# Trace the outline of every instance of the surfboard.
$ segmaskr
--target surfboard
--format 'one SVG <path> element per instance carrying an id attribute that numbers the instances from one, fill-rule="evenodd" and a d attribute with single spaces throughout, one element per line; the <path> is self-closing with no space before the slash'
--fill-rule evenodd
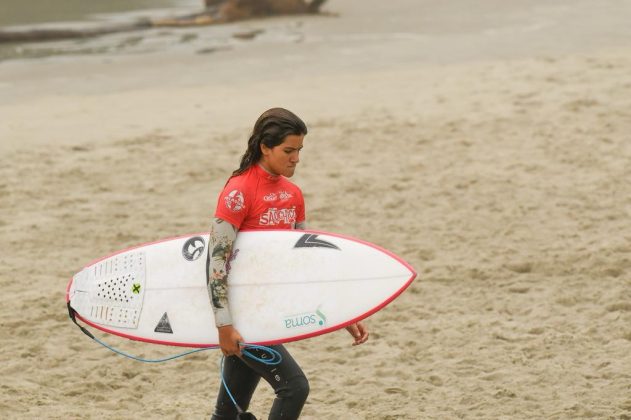
<path id="1" fill-rule="evenodd" d="M 334 331 L 361 320 L 382 309 L 404 291 L 416 277 L 414 269 L 402 259 L 377 245 L 346 236 L 319 231 L 268 230 L 264 231 L 239 231 L 229 263 L 229 303 L 234 325 L 248 343 L 268 345 L 300 340 Z M 161 240 L 120 251 L 90 263 L 72 277 L 67 287 L 66 301 L 78 319 L 99 330 L 134 340 L 174 346 L 207 347 L 218 345 L 218 338 L 206 283 L 208 232 Z"/>

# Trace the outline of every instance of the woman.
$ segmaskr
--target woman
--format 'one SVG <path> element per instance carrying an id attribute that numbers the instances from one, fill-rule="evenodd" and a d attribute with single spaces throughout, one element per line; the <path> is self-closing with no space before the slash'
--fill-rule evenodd
<path id="1" fill-rule="evenodd" d="M 270 346 L 282 355 L 282 362 L 278 365 L 270 366 L 242 357 L 240 344 L 245 341 L 233 326 L 227 296 L 229 281 L 226 265 L 239 229 L 306 229 L 304 200 L 300 189 L 288 180 L 294 173 L 308 128 L 301 119 L 286 109 L 274 108 L 263 113 L 256 122 L 246 150 L 239 167 L 228 181 L 219 197 L 214 220 L 211 227 L 207 265 L 207 276 L 208 288 L 218 330 L 221 350 L 226 357 L 223 375 L 227 386 L 240 408 L 246 410 L 261 376 L 273 387 L 276 397 L 270 412 L 270 419 L 297 419 L 309 393 L 309 384 L 304 374 L 296 362 L 282 345 Z M 239 412 L 222 386 L 212 419 L 235 419 Z M 368 332 L 360 322 L 346 328 L 354 338 L 353 346 L 363 343 L 368 339 Z"/>

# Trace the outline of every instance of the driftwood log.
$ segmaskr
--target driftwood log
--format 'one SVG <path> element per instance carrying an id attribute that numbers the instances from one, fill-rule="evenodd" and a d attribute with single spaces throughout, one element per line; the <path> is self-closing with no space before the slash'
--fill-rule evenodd
<path id="1" fill-rule="evenodd" d="M 0 31 L 0 43 L 19 42 L 36 42 L 95 37 L 112 33 L 136 31 L 159 27 L 186 27 L 224 23 L 269 16 L 299 14 L 317 14 L 326 0 L 312 0 L 308 2 L 304 0 L 205 0 L 205 9 L 199 13 L 171 18 L 159 19 L 145 19 L 127 24 L 115 24 L 86 29 L 36 29 L 20 31 Z"/>

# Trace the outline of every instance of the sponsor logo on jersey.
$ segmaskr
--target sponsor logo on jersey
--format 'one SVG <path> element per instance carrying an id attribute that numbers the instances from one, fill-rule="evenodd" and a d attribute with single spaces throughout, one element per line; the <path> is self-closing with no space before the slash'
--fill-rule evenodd
<path id="1" fill-rule="evenodd" d="M 273 226 L 281 224 L 292 224 L 296 222 L 296 211 L 295 207 L 283 209 L 270 208 L 264 213 L 260 215 L 259 221 L 259 225 L 266 226 Z"/>
<path id="2" fill-rule="evenodd" d="M 244 201 L 244 197 L 241 191 L 237 190 L 233 190 L 224 197 L 225 204 L 227 208 L 234 212 L 238 212 L 244 209 L 245 207 Z"/>
<path id="3" fill-rule="evenodd" d="M 294 197 L 293 196 L 291 193 L 290 193 L 286 191 L 282 191 L 279 193 L 281 201 L 282 200 L 287 200 Z"/>
<path id="4" fill-rule="evenodd" d="M 274 193 L 272 193 L 265 195 L 263 198 L 264 201 L 269 202 L 277 200 L 278 196 Z"/>

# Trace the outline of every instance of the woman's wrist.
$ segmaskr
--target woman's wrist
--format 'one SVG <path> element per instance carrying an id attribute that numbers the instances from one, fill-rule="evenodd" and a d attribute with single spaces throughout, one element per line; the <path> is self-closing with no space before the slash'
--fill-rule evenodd
<path id="1" fill-rule="evenodd" d="M 226 308 L 215 308 L 214 312 L 215 322 L 216 327 L 219 328 L 225 326 L 232 325 L 232 321 L 230 311 Z"/>

